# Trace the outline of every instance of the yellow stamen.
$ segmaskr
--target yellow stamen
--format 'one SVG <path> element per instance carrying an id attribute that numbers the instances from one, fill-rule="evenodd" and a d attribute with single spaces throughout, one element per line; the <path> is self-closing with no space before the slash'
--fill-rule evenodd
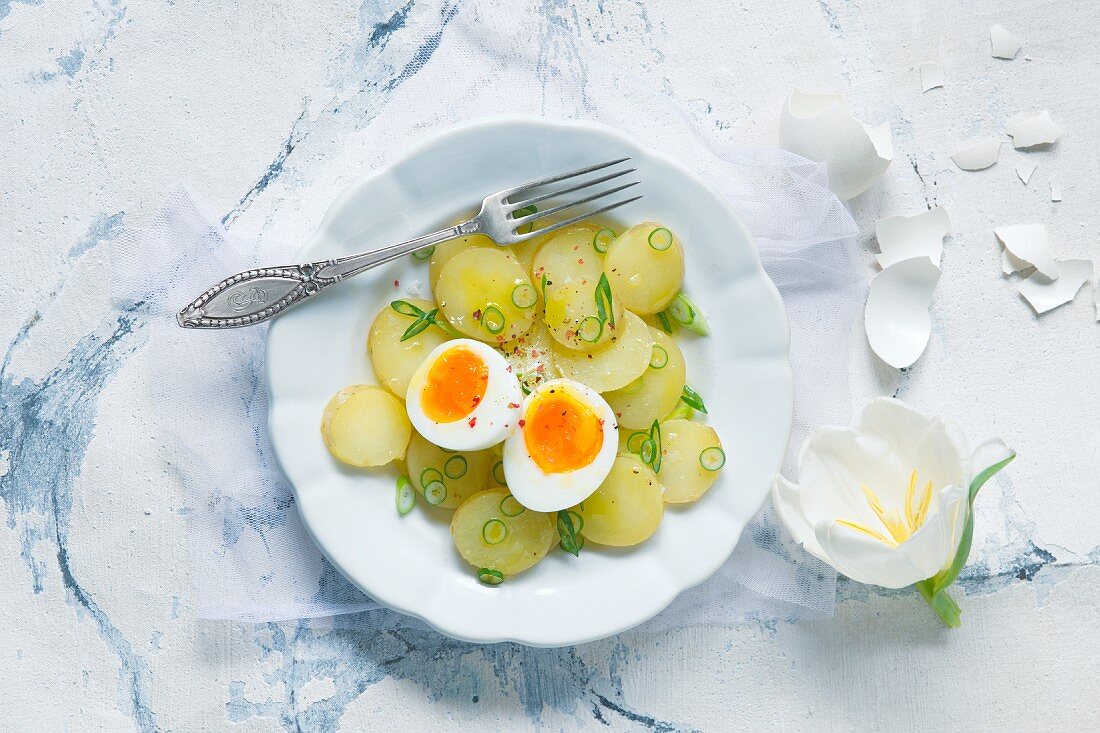
<path id="1" fill-rule="evenodd" d="M 896 547 L 898 543 L 891 539 L 863 525 L 845 520 L 837 518 L 836 522 L 861 532 L 891 546 Z"/>
<path id="2" fill-rule="evenodd" d="M 898 510 L 885 510 L 878 496 L 866 484 L 860 487 L 869 507 L 886 530 L 888 535 L 856 522 L 837 518 L 836 522 L 865 534 L 894 548 L 904 542 L 923 525 L 929 510 L 932 494 L 932 482 L 928 482 L 923 490 L 918 507 L 914 510 L 913 505 L 918 477 L 918 473 L 915 469 L 911 474 L 905 494 L 904 505 L 904 520 Z"/>

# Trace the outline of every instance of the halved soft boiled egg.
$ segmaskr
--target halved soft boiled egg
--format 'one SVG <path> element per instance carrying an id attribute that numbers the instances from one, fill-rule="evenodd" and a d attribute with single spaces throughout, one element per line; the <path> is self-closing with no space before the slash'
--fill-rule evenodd
<path id="1" fill-rule="evenodd" d="M 503 355 L 487 344 L 469 339 L 458 339 L 444 342 L 430 352 L 411 377 L 406 397 L 406 408 L 411 422 L 418 432 L 431 443 L 446 449 L 467 451 L 484 449 L 499 443 L 516 428 L 523 397 L 519 382 Z"/>
<path id="2" fill-rule="evenodd" d="M 509 489 L 520 504 L 535 511 L 552 512 L 570 507 L 584 500 L 598 488 L 610 471 L 617 452 L 617 428 L 614 412 L 601 396 L 584 385 L 569 379 L 557 379 L 541 383 L 524 401 L 517 430 L 504 441 L 503 468 Z"/>

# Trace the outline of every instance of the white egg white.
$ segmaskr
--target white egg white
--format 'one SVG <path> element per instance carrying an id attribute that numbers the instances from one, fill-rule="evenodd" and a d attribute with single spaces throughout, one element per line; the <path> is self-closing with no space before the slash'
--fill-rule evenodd
<path id="1" fill-rule="evenodd" d="M 490 345 L 470 339 L 456 339 L 441 344 L 428 354 L 412 376 L 407 394 L 406 408 L 411 422 L 418 432 L 431 443 L 446 449 L 468 451 L 488 448 L 499 443 L 515 430 L 518 422 L 523 396 L 519 383 L 506 359 Z M 475 353 L 488 366 L 488 380 L 484 396 L 471 412 L 457 421 L 449 422 L 437 422 L 426 415 L 422 406 L 422 396 L 430 369 L 443 353 L 462 346 Z"/>
<path id="2" fill-rule="evenodd" d="M 592 494 L 606 478 L 614 462 L 618 447 L 616 419 L 613 410 L 599 394 L 580 383 L 567 379 L 557 379 L 542 383 L 524 400 L 520 415 L 526 415 L 529 408 L 540 396 L 551 390 L 565 390 L 579 401 L 589 406 L 603 422 L 603 441 L 600 451 L 589 465 L 571 471 L 559 473 L 545 473 L 535 462 L 528 451 L 522 426 L 505 440 L 503 452 L 503 468 L 509 489 L 517 501 L 527 508 L 541 512 L 554 512 L 576 505 Z"/>

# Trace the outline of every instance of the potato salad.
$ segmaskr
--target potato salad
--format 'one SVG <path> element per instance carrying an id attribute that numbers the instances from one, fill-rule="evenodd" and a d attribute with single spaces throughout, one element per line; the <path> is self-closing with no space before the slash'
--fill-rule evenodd
<path id="1" fill-rule="evenodd" d="M 688 384 L 689 369 L 677 340 L 709 336 L 705 318 L 683 289 L 685 247 L 671 229 L 646 221 L 622 231 L 584 221 L 505 248 L 480 235 L 456 239 L 412 255 L 425 263 L 431 297 L 408 297 L 387 303 L 375 316 L 365 345 L 378 385 L 350 384 L 331 398 L 321 418 L 322 439 L 335 460 L 354 467 L 396 467 L 396 513 L 403 517 L 423 502 L 434 512 L 448 510 L 455 549 L 482 583 L 493 586 L 536 565 L 556 547 L 579 558 L 586 543 L 610 547 L 638 546 L 659 531 L 666 505 L 696 502 L 712 487 L 727 458 L 718 435 L 707 423 L 704 398 Z"/>

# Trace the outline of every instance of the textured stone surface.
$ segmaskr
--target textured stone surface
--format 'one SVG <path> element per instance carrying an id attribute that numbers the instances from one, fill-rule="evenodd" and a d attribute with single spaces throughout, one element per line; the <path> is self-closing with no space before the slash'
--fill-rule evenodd
<path id="1" fill-rule="evenodd" d="M 1100 55 L 1093 41 L 1100 5 L 925 1 L 778 0 L 770 3 L 531 2 L 527 19 L 550 72 L 582 74 L 589 59 L 570 40 L 581 39 L 672 96 L 714 135 L 751 144 L 773 144 L 780 104 L 792 86 L 842 91 L 867 122 L 891 122 L 897 155 L 882 182 L 852 203 L 871 263 L 873 219 L 943 204 L 952 216 L 928 352 L 900 377 L 876 365 L 858 331 L 852 343 L 855 400 L 890 392 L 959 421 L 972 438 L 1001 434 L 1022 457 L 980 496 L 974 557 L 962 580 L 963 629 L 947 633 L 910 592 L 880 592 L 843 582 L 836 618 L 814 623 L 779 621 L 620 637 L 572 649 L 534 650 L 511 645 L 476 647 L 410 629 L 365 636 L 352 619 L 253 626 L 195 621 L 189 609 L 183 498 L 177 478 L 164 463 L 145 390 L 142 307 L 117 315 L 108 306 L 101 244 L 146 221 L 174 181 L 187 180 L 220 208 L 233 232 L 304 239 L 338 191 L 380 158 L 360 129 L 394 93 L 425 94 L 415 81 L 458 13 L 492 14 L 492 3 L 388 2 L 202 3 L 108 0 L 0 0 L 0 293 L 0 604 L 0 714 L 10 730 L 573 730 L 885 729 L 1094 729 L 1100 725 L 1096 660 L 1100 654 L 1100 452 L 1097 441 L 1100 348 L 1090 286 L 1071 305 L 1037 318 L 999 272 L 993 225 L 1043 221 L 1062 257 L 1097 257 Z M 1048 109 L 1067 132 L 1054 148 L 1025 154 L 1040 166 L 1026 188 L 1012 170 L 1024 154 L 1005 146 L 998 166 L 975 174 L 958 171 L 947 157 L 963 140 L 1001 132 L 1012 114 Z M 988 27 L 997 21 L 1024 39 L 1024 49 L 1011 63 L 989 57 Z M 946 86 L 921 95 L 918 65 L 931 59 L 944 63 Z M 1050 203 L 1047 182 L 1057 174 L 1065 201 Z"/>

